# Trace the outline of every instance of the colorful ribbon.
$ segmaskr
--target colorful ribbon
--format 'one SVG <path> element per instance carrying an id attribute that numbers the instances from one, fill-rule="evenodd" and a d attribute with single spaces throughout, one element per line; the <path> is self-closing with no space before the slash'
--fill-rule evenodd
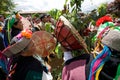
<path id="1" fill-rule="evenodd" d="M 104 46 L 104 47 L 101 53 L 97 55 L 95 59 L 93 60 L 91 64 L 90 71 L 89 79 L 87 80 L 96 80 L 99 75 L 97 75 L 97 76 L 96 78 L 96 74 L 98 74 L 100 73 L 101 69 L 105 63 L 107 61 L 108 61 L 111 54 L 111 52 L 107 46 Z"/>

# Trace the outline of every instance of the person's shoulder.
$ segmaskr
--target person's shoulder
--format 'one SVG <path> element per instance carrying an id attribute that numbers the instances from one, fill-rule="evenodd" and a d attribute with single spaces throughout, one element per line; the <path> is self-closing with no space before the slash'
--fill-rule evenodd
<path id="1" fill-rule="evenodd" d="M 35 71 L 38 72 L 44 72 L 42 71 L 48 72 L 48 71 L 45 65 L 40 61 L 34 58 L 33 57 L 33 61 L 30 62 L 29 66 L 29 70 Z"/>
<path id="2" fill-rule="evenodd" d="M 65 64 L 66 65 L 76 61 L 85 60 L 86 62 L 86 64 L 92 61 L 94 58 L 92 54 L 90 54 L 84 53 L 86 54 L 82 54 L 76 57 L 73 57 L 73 58 L 66 61 Z"/>
<path id="3" fill-rule="evenodd" d="M 17 64 L 21 67 L 22 67 L 26 68 L 29 72 L 29 70 L 36 71 L 42 71 L 42 63 L 33 57 L 31 56 L 21 56 L 17 57 L 20 59 L 17 60 Z M 22 65 L 21 66 L 21 64 L 22 64 Z"/>
<path id="4" fill-rule="evenodd" d="M 88 59 L 93 58 L 93 55 L 91 54 L 85 53 L 83 54 L 82 54 L 78 56 L 73 58 L 74 59 Z"/>

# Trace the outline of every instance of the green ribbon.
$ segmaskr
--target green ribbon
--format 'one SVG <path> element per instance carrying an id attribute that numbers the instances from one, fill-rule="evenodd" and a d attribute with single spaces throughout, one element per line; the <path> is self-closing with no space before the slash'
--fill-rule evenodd
<path id="1" fill-rule="evenodd" d="M 101 25 L 100 26 L 98 29 L 98 31 L 96 35 L 92 38 L 92 40 L 94 43 L 97 39 L 97 35 L 103 30 L 107 27 L 112 27 L 110 28 L 115 27 L 113 22 L 107 22 Z"/>
<path id="2" fill-rule="evenodd" d="M 10 34 L 12 26 L 13 26 L 16 20 L 15 16 L 10 16 L 8 19 L 7 28 L 7 33 L 8 31 L 7 35 L 9 44 L 11 40 L 11 34 Z"/>
<path id="3" fill-rule="evenodd" d="M 116 75 L 114 79 L 115 80 L 120 80 L 120 64 L 119 64 Z"/>
<path id="4" fill-rule="evenodd" d="M 116 26 L 114 29 L 114 30 L 119 31 L 120 31 L 120 26 Z"/>

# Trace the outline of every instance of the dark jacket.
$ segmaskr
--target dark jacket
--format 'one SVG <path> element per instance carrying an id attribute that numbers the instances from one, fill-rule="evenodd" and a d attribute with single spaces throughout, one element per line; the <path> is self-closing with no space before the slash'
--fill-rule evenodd
<path id="1" fill-rule="evenodd" d="M 13 66 L 11 71 L 10 72 L 11 76 L 9 76 L 9 80 L 42 80 L 42 74 L 44 70 L 47 74 L 47 70 L 46 67 L 41 64 L 41 62 L 31 56 L 26 57 L 22 56 L 19 56 L 17 60 L 16 61 L 14 60 Z"/>
<path id="2" fill-rule="evenodd" d="M 118 66 L 120 63 L 120 54 L 119 56 L 117 55 L 112 55 L 110 58 L 105 64 L 101 72 L 100 71 L 99 80 L 113 80 L 115 78 L 117 71 Z"/>

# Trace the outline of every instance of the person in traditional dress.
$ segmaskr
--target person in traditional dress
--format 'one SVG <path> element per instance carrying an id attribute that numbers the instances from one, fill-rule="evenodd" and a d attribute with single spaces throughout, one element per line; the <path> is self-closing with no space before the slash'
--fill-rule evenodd
<path id="1" fill-rule="evenodd" d="M 86 44 L 83 39 L 77 31 L 72 25 L 64 16 L 60 16 L 59 20 L 57 22 L 55 29 L 55 36 L 60 43 L 62 47 L 64 58 L 64 66 L 62 72 L 62 80 L 88 80 L 90 65 L 93 58 L 92 54 L 88 54 L 90 53 L 88 52 Z M 74 52 L 77 52 L 75 53 L 77 54 L 81 54 L 77 56 L 72 56 L 75 54 Z M 82 53 L 82 50 L 86 51 Z"/>
<path id="2" fill-rule="evenodd" d="M 33 33 L 32 34 L 31 30 L 26 30 L 28 31 L 23 31 L 18 35 L 13 38 L 15 41 L 15 43 L 8 47 L 2 52 L 5 56 L 9 57 L 13 56 L 13 55 L 17 57 L 12 63 L 11 68 L 8 75 L 8 80 L 52 80 L 52 76 L 48 69 L 48 68 L 44 62 L 45 61 L 41 58 L 44 57 L 45 57 L 49 55 L 51 51 L 55 48 L 56 42 L 55 38 L 49 33 L 45 31 L 37 31 Z"/>
<path id="3" fill-rule="evenodd" d="M 91 65 L 89 79 L 87 80 L 119 80 L 120 78 L 119 68 L 120 64 L 119 66 L 120 62 L 120 54 L 119 56 L 120 50 L 120 46 L 119 48 L 120 36 L 119 38 L 120 33 L 119 29 L 115 28 L 114 30 L 110 30 L 107 34 L 108 35 L 104 36 L 101 42 L 105 45 L 104 46 L 102 50 L 96 57 L 92 62 Z"/>
<path id="4" fill-rule="evenodd" d="M 3 32 L 2 32 L 4 36 L 4 42 L 6 48 L 10 43 L 11 39 L 15 36 L 20 33 L 21 30 L 23 30 L 23 24 L 21 20 L 21 15 L 20 17 L 19 13 L 15 14 L 14 14 L 5 19 L 5 24 L 3 28 Z"/>
<path id="5" fill-rule="evenodd" d="M 101 18 L 97 20 L 97 25 L 99 28 L 98 27 L 97 37 L 100 41 L 98 46 L 99 48 L 99 45 L 102 45 L 102 48 L 98 51 L 97 52 L 97 54 L 91 63 L 89 76 L 88 80 L 119 80 L 120 75 L 118 71 L 119 71 L 120 58 L 119 53 L 120 51 L 119 46 L 120 46 L 119 44 L 120 40 L 118 35 L 120 35 L 120 27 L 116 25 L 116 23 L 111 22 L 113 21 L 111 17 L 109 16 L 104 16 L 102 17 Z M 94 49 L 96 50 L 98 49 Z"/>

